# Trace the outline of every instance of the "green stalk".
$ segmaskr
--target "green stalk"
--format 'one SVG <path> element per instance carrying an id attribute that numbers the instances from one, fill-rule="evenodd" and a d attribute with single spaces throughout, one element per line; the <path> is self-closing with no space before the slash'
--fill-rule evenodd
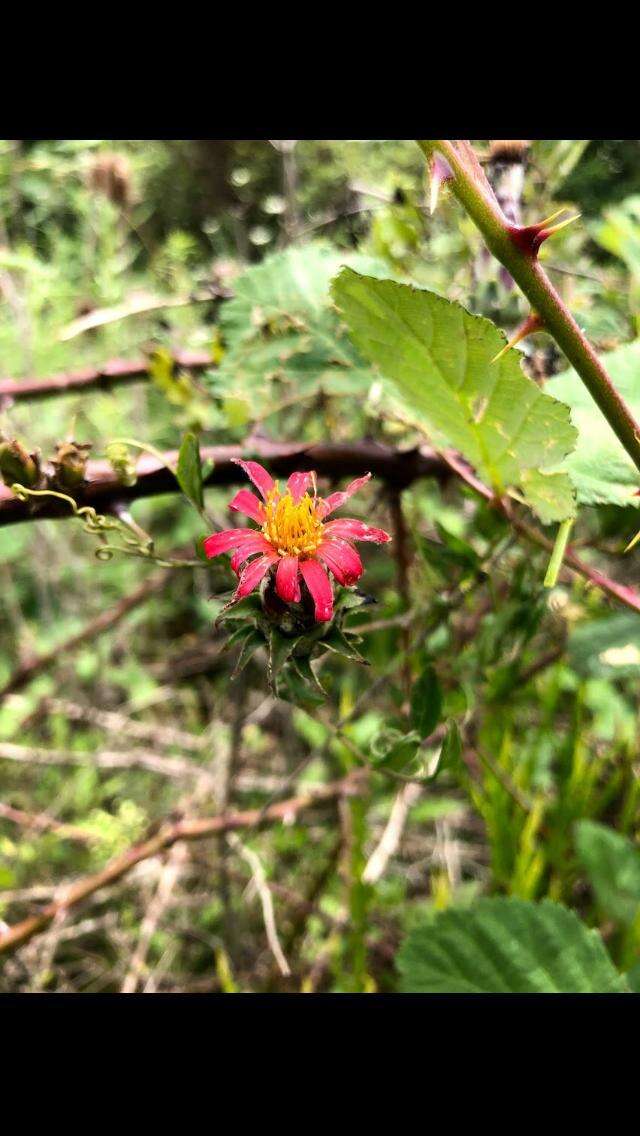
<path id="1" fill-rule="evenodd" d="M 487 180 L 468 142 L 445 140 L 418 140 L 418 144 L 428 160 L 437 152 L 447 161 L 453 176 L 447 183 L 483 235 L 488 248 L 509 272 L 544 323 L 545 330 L 551 334 L 587 388 L 635 465 L 640 471 L 640 427 L 613 384 L 594 350 L 550 281 L 535 255 L 521 248 L 514 242 L 512 228 L 502 212 Z"/>
<path id="2" fill-rule="evenodd" d="M 552 553 L 544 580 L 544 586 L 548 588 L 555 587 L 564 558 L 570 533 L 574 522 L 574 518 L 569 518 L 561 523 L 558 530 Z"/>

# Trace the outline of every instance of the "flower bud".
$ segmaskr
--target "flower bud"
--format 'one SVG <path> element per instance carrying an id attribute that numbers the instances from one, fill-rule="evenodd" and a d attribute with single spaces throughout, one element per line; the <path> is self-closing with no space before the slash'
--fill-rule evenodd
<path id="1" fill-rule="evenodd" d="M 32 488 L 37 484 L 40 478 L 40 466 L 38 452 L 29 454 L 17 439 L 0 441 L 0 475 L 4 483 L 9 487 L 16 483 Z"/>
<path id="2" fill-rule="evenodd" d="M 64 442 L 58 444 L 52 463 L 55 470 L 54 480 L 57 486 L 63 491 L 75 491 L 84 483 L 88 456 L 91 449 L 91 443 Z"/>
<path id="3" fill-rule="evenodd" d="M 129 448 L 124 443 L 112 442 L 106 446 L 106 456 L 121 484 L 128 487 L 134 486 L 137 480 L 136 463 L 131 456 Z"/>

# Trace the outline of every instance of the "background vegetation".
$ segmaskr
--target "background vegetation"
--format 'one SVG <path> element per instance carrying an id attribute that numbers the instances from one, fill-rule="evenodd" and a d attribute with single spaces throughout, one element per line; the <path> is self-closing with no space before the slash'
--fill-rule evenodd
<path id="1" fill-rule="evenodd" d="M 1 434 L 50 459 L 60 444 L 91 444 L 91 457 L 110 464 L 136 500 L 115 510 L 120 528 L 94 533 L 63 504 L 60 518 L 0 524 L 0 933 L 58 903 L 57 914 L 4 959 L 0 983 L 3 992 L 391 992 L 408 990 L 628 990 L 640 983 L 640 874 L 637 745 L 640 612 L 594 584 L 594 570 L 633 588 L 638 558 L 622 551 L 638 529 L 637 479 L 605 425 L 582 425 L 579 386 L 549 337 L 537 333 L 522 345 L 525 372 L 570 404 L 582 438 L 574 464 L 583 489 L 571 545 L 588 572 L 563 567 L 554 588 L 543 587 L 549 556 L 442 463 L 414 466 L 426 434 L 395 412 L 376 367 L 349 335 L 331 282 L 344 264 L 370 276 L 418 284 L 513 332 L 528 312 L 523 299 L 485 249 L 471 222 L 447 193 L 431 216 L 423 157 L 413 141 L 236 141 L 8 140 L 0 142 L 0 371 L 17 380 L 98 369 L 117 358 L 139 362 L 137 381 L 99 382 L 34 400 L 0 394 Z M 390 547 L 365 547 L 364 603 L 348 616 L 363 663 L 328 650 L 314 667 L 325 693 L 301 683 L 270 687 L 265 650 L 259 648 L 235 678 L 238 651 L 225 625 L 213 625 L 233 584 L 226 562 L 205 562 L 199 541 L 210 530 L 191 474 L 138 500 L 134 469 L 142 448 L 176 452 L 187 433 L 206 447 L 236 446 L 252 456 L 274 443 L 378 446 L 411 454 L 402 467 L 381 461 L 354 512 L 394 533 Z M 537 141 L 516 146 L 482 140 L 475 144 L 495 188 L 528 223 L 573 203 L 584 216 L 546 246 L 541 259 L 577 319 L 636 405 L 640 406 L 638 298 L 640 294 L 640 142 Z M 186 841 L 173 839 L 67 908 L 67 888 L 184 821 L 253 809 L 251 823 Z M 212 478 L 203 505 L 214 525 L 228 528 L 230 488 Z M 335 456 L 326 460 L 323 487 L 360 471 Z M 191 367 L 187 351 L 211 363 Z"/>

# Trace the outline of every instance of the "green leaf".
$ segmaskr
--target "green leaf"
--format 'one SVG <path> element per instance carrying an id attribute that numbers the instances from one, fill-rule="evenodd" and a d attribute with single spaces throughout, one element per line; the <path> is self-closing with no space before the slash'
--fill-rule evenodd
<path id="1" fill-rule="evenodd" d="M 604 248 L 613 255 L 619 257 L 626 265 L 632 277 L 636 280 L 640 280 L 640 196 L 634 195 L 627 198 L 618 205 L 605 210 L 603 220 L 592 223 L 589 227 L 590 235 Z"/>
<path id="2" fill-rule="evenodd" d="M 351 642 L 335 624 L 334 624 L 329 635 L 322 638 L 320 645 L 351 660 L 361 663 L 366 663 L 366 661 Z"/>
<path id="3" fill-rule="evenodd" d="M 568 642 L 569 656 L 572 667 L 581 675 L 616 679 L 640 675 L 640 619 L 637 614 L 626 612 L 618 612 L 601 618 L 582 621 L 571 630 Z"/>
<path id="4" fill-rule="evenodd" d="M 413 686 L 411 694 L 411 724 L 418 732 L 422 739 L 429 737 L 433 732 L 440 719 L 442 704 L 442 694 L 440 686 L 435 670 L 431 665 L 427 665 L 423 670 Z"/>
<path id="5" fill-rule="evenodd" d="M 5 865 L 0 864 L 0 888 L 3 889 L 13 887 L 16 881 L 16 876 L 12 869 Z"/>
<path id="6" fill-rule="evenodd" d="M 254 592 L 233 604 L 231 604 L 223 610 L 217 618 L 216 623 L 240 621 L 253 617 L 256 618 L 262 616 L 262 605 L 261 598 L 258 592 Z"/>
<path id="7" fill-rule="evenodd" d="M 470 314 L 462 306 L 426 290 L 361 275 L 344 267 L 331 286 L 334 298 L 347 323 L 356 346 L 381 369 L 386 379 L 394 383 L 401 415 L 429 435 L 435 445 L 455 447 L 488 482 L 500 492 L 517 485 L 526 493 L 532 485 L 531 505 L 544 521 L 561 520 L 575 513 L 569 478 L 559 474 L 542 484 L 539 479 L 532 484 L 531 471 L 551 473 L 574 446 L 576 435 L 566 407 L 544 392 L 523 373 L 517 353 L 509 352 L 495 363 L 491 361 L 504 344 L 504 337 L 488 319 Z"/>
<path id="8" fill-rule="evenodd" d="M 220 326 L 225 338 L 226 351 L 219 367 L 208 379 L 214 394 L 224 400 L 243 400 L 247 411 L 253 417 L 263 416 L 274 408 L 313 397 L 321 390 L 330 395 L 355 394 L 365 397 L 375 377 L 370 366 L 359 355 L 332 307 L 329 290 L 330 281 L 342 264 L 348 261 L 374 274 L 385 271 L 384 264 L 359 254 L 339 252 L 321 241 L 275 253 L 247 269 L 234 283 L 234 298 L 223 305 L 220 316 Z"/>
<path id="9" fill-rule="evenodd" d="M 370 749 L 372 764 L 378 768 L 386 768 L 398 771 L 405 769 L 415 757 L 421 740 L 417 730 L 406 733 L 393 728 L 387 727 L 380 732 L 374 739 Z"/>
<path id="10" fill-rule="evenodd" d="M 292 658 L 291 663 L 302 679 L 307 685 L 315 697 L 321 695 L 323 702 L 326 698 L 326 693 L 315 673 L 311 665 L 310 659 L 307 656 Z"/>
<path id="11" fill-rule="evenodd" d="M 287 637 L 281 634 L 277 628 L 272 628 L 269 635 L 268 673 L 271 687 L 275 692 L 275 684 L 278 673 L 296 648 L 302 637 Z"/>
<path id="12" fill-rule="evenodd" d="M 431 993 L 629 993 L 623 978 L 615 969 L 597 932 L 587 928 L 573 911 L 547 900 L 539 904 L 512 898 L 485 898 L 469 909 L 445 911 L 411 931 L 400 950 L 398 960 L 404 992 Z"/>
<path id="13" fill-rule="evenodd" d="M 640 497 L 634 495 L 640 484 L 640 474 L 615 435 L 578 375 L 571 369 L 547 382 L 546 389 L 571 407 L 571 418 L 578 431 L 577 447 L 563 462 L 562 469 L 568 473 L 576 487 L 579 502 L 587 505 L 606 504 L 640 507 Z M 640 340 L 603 355 L 602 362 L 616 388 L 629 407 L 636 419 L 640 421 Z"/>
<path id="14" fill-rule="evenodd" d="M 625 977 L 628 985 L 633 993 L 640 993 L 640 960 L 625 974 Z"/>
<path id="15" fill-rule="evenodd" d="M 309 659 L 293 661 L 282 671 L 278 685 L 278 697 L 290 702 L 299 707 L 314 708 L 325 703 L 326 695 L 316 683 L 308 678 L 308 671 L 303 675 L 300 670 L 305 668 L 305 663 L 309 668 Z"/>
<path id="16" fill-rule="evenodd" d="M 633 923 L 640 909 L 640 851 L 628 838 L 601 824 L 588 820 L 582 820 L 575 825 L 575 844 L 578 857 L 589 878 L 598 904 L 604 914 L 615 921 L 625 924 Z"/>
<path id="17" fill-rule="evenodd" d="M 449 531 L 441 522 L 435 521 L 435 527 L 436 531 L 442 542 L 442 546 L 453 560 L 461 563 L 465 563 L 471 568 L 475 569 L 479 567 L 480 563 L 480 557 L 471 544 L 462 538 Z"/>
<path id="18" fill-rule="evenodd" d="M 574 518 L 576 511 L 576 490 L 572 482 L 563 471 L 551 473 L 541 470 L 525 470 L 522 475 L 521 485 L 528 503 L 544 524 L 550 524 L 557 520 Z"/>
<path id="19" fill-rule="evenodd" d="M 241 637 L 242 644 L 235 667 L 231 676 L 232 680 L 240 674 L 256 651 L 261 647 L 265 647 L 265 641 L 264 637 L 260 631 L 253 627 L 249 627 L 246 631 L 245 635 Z"/>
<path id="20" fill-rule="evenodd" d="M 204 507 L 202 470 L 198 443 L 194 434 L 186 433 L 182 441 L 179 452 L 176 471 L 176 477 L 183 492 L 199 511 Z"/>
<path id="21" fill-rule="evenodd" d="M 340 587 L 336 592 L 336 596 L 334 604 L 334 611 L 337 615 L 340 612 L 348 613 L 353 610 L 375 603 L 374 597 L 361 593 L 355 588 Z"/>
<path id="22" fill-rule="evenodd" d="M 221 649 L 225 651 L 230 650 L 255 630 L 255 626 L 252 624 L 243 624 L 231 633 Z"/>
<path id="23" fill-rule="evenodd" d="M 445 770 L 449 770 L 454 773 L 462 768 L 462 739 L 456 722 L 453 720 L 449 722 L 445 739 L 443 743 L 437 768 L 435 772 L 434 776 Z"/>
<path id="24" fill-rule="evenodd" d="M 479 557 L 472 566 L 467 557 L 458 553 L 445 544 L 426 537 L 414 530 L 412 534 L 412 538 L 422 559 L 422 570 L 426 579 L 433 582 L 436 587 L 445 582 L 448 588 L 462 579 L 474 578 L 479 569 Z"/>

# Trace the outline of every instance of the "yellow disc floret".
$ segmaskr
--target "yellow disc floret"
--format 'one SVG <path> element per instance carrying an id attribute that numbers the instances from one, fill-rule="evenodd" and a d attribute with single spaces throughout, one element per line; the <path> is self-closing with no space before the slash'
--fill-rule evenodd
<path id="1" fill-rule="evenodd" d="M 299 556 L 314 553 L 323 538 L 323 524 L 317 512 L 318 499 L 306 493 L 297 504 L 288 491 L 280 497 L 279 489 L 277 483 L 269 493 L 265 505 L 265 520 L 261 531 L 280 556 Z"/>

